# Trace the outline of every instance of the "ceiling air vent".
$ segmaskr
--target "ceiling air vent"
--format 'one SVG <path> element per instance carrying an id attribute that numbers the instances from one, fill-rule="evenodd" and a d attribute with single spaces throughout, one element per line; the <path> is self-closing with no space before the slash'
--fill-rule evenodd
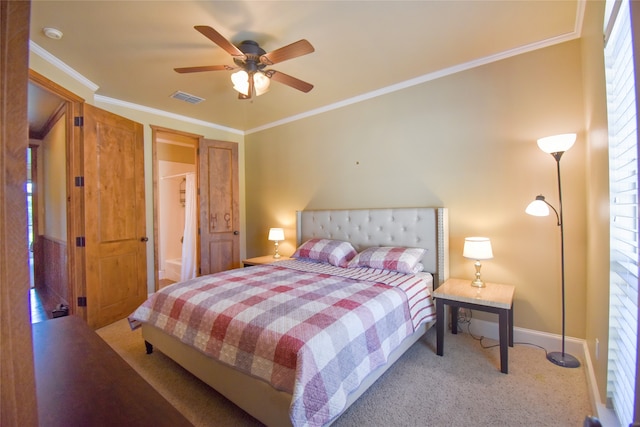
<path id="1" fill-rule="evenodd" d="M 187 102 L 191 104 L 197 104 L 205 100 L 203 98 L 193 95 L 181 91 L 177 91 L 171 95 L 172 98 L 180 100 Z"/>

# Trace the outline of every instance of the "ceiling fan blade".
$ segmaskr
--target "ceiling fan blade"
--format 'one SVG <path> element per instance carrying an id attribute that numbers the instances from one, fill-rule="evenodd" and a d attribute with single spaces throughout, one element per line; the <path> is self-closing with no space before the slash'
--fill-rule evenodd
<path id="1" fill-rule="evenodd" d="M 280 72 L 274 70 L 270 70 L 264 73 L 271 79 L 301 91 L 307 93 L 313 89 L 313 85 L 296 78 Z"/>
<path id="2" fill-rule="evenodd" d="M 226 71 L 234 70 L 236 67 L 225 65 L 213 65 L 211 66 L 206 66 L 188 67 L 174 68 L 175 71 L 179 73 L 189 73 L 198 72 L 211 71 L 215 71 L 228 70 Z"/>
<path id="3" fill-rule="evenodd" d="M 288 45 L 265 54 L 260 57 L 260 61 L 264 64 L 271 65 L 314 52 L 313 47 L 307 40 L 303 39 Z"/>
<path id="4" fill-rule="evenodd" d="M 195 26 L 194 28 L 206 37 L 208 38 L 222 48 L 231 55 L 235 57 L 240 57 L 246 59 L 245 54 L 241 51 L 234 45 L 223 36 L 211 27 L 207 26 Z"/>

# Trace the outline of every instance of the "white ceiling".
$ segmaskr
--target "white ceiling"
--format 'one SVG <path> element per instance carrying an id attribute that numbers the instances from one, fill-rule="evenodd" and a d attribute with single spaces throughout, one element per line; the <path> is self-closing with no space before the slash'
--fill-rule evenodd
<path id="1" fill-rule="evenodd" d="M 369 1 L 145 1 L 54 1 L 32 0 L 30 40 L 98 86 L 96 94 L 108 100 L 118 100 L 189 117 L 243 131 L 255 129 L 302 114 L 306 114 L 428 80 L 435 77 L 552 44 L 579 37 L 584 2 L 576 0 Z M 268 52 L 305 38 L 315 47 L 316 52 L 269 67 L 313 84 L 315 89 L 306 94 L 274 81 L 269 92 L 251 100 L 238 100 L 231 83 L 229 71 L 178 74 L 173 69 L 177 67 L 234 64 L 230 55 L 194 29 L 195 25 L 211 26 L 235 44 L 247 39 L 255 40 Z M 169 98 L 177 90 L 204 98 L 205 102 L 195 105 Z M 62 40 L 51 40 L 43 35 L 43 27 L 55 27 L 64 33 Z"/>

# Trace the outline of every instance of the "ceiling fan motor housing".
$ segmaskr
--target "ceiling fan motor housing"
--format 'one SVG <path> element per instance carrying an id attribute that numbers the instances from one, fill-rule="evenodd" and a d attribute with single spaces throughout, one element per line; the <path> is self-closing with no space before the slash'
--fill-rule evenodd
<path id="1" fill-rule="evenodd" d="M 244 69 L 249 74 L 260 71 L 266 67 L 266 65 L 260 62 L 260 57 L 266 53 L 259 45 L 258 43 L 252 40 L 244 40 L 237 48 L 244 53 L 246 57 L 244 60 L 240 58 L 234 57 L 233 59 L 236 64 Z"/>

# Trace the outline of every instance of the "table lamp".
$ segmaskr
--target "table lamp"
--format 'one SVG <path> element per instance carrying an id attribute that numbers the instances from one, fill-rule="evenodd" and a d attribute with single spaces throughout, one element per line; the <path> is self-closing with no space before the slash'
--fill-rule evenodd
<path id="1" fill-rule="evenodd" d="M 275 258 L 279 258 L 281 257 L 279 253 L 278 254 L 278 249 L 279 241 L 283 241 L 284 239 L 284 232 L 282 228 L 270 228 L 268 238 L 268 240 L 276 242 L 275 243 L 275 252 L 273 257 Z"/>
<path id="2" fill-rule="evenodd" d="M 485 287 L 485 283 L 481 279 L 481 265 L 480 260 L 484 260 L 493 258 L 492 248 L 490 239 L 485 237 L 467 237 L 465 240 L 463 252 L 463 257 L 476 260 L 474 264 L 476 272 L 475 275 L 475 280 L 471 281 L 471 285 L 480 288 Z"/>

